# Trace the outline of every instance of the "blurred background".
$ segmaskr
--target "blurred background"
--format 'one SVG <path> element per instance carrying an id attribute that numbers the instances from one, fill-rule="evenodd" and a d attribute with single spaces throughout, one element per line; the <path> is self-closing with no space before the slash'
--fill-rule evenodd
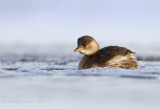
<path id="1" fill-rule="evenodd" d="M 160 93 L 160 26 L 160 0 L 0 0 L 0 106 L 4 109 L 10 109 L 16 107 L 16 109 L 36 109 L 34 108 L 42 109 L 46 108 L 49 109 L 57 108 L 55 109 L 95 109 L 148 109 L 159 109 Z M 77 70 L 77 66 L 82 55 L 74 53 L 73 52 L 77 45 L 77 39 L 84 35 L 91 35 L 97 40 L 101 47 L 112 45 L 117 45 L 126 47 L 137 53 L 138 60 L 142 61 L 140 64 L 140 69 L 128 70 L 117 68 L 96 68 L 85 70 Z"/>
<path id="2" fill-rule="evenodd" d="M 13 45 L 25 45 L 29 46 L 36 45 L 40 47 L 45 46 L 57 44 L 64 46 L 65 45 L 70 45 L 70 49 L 74 49 L 76 45 L 77 38 L 84 35 L 90 35 L 94 37 L 99 43 L 101 47 L 109 45 L 116 45 L 125 46 L 132 49 L 139 54 L 144 54 L 145 51 L 148 55 L 153 55 L 159 54 L 160 46 L 159 47 L 160 39 L 160 13 L 159 15 L 160 7 L 160 0 L 0 0 L 0 44 L 5 46 L 5 47 Z"/>

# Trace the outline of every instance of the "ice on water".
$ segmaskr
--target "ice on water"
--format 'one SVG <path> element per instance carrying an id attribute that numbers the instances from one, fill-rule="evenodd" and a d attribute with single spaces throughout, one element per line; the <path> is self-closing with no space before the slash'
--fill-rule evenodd
<path id="1" fill-rule="evenodd" d="M 0 103 L 1 107 L 6 108 L 12 108 L 12 106 L 17 106 L 17 108 L 30 109 L 34 109 L 36 108 L 40 109 L 44 108 L 51 109 L 55 108 L 56 109 L 107 109 L 105 108 L 114 109 L 149 109 L 153 107 L 154 109 L 158 109 L 160 105 L 159 103 L 160 99 L 160 61 L 140 61 L 140 69 L 135 69 L 129 70 L 118 68 L 95 68 L 83 70 L 77 70 L 78 61 L 81 57 L 80 55 L 69 52 L 59 53 L 54 51 L 52 52 L 9 52 L 1 53 L 0 60 Z"/>

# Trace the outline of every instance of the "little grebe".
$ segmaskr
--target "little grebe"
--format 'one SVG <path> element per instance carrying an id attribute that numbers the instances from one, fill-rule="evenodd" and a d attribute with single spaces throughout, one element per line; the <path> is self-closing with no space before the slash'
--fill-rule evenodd
<path id="1" fill-rule="evenodd" d="M 126 69 L 135 69 L 139 67 L 138 64 L 138 63 L 134 55 L 135 55 L 135 52 L 133 52 L 126 48 L 117 46 L 111 46 L 105 47 L 101 49 L 100 49 L 98 44 L 94 38 L 90 36 L 83 36 L 78 39 L 78 47 L 73 51 L 75 52 L 79 52 L 84 55 L 79 64 L 78 67 L 79 71 L 81 69 L 87 69 L 93 67 L 118 67 Z"/>

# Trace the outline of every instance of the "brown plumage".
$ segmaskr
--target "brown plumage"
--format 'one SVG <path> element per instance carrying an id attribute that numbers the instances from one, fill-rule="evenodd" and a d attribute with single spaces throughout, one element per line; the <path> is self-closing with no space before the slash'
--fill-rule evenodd
<path id="1" fill-rule="evenodd" d="M 93 67 L 118 67 L 128 69 L 133 69 L 138 68 L 138 64 L 137 61 L 134 56 L 135 53 L 126 48 L 117 46 L 111 46 L 105 47 L 101 49 L 99 49 L 99 45 L 98 44 L 95 40 L 95 39 L 89 36 L 83 36 L 78 39 L 78 46 L 75 50 L 75 52 L 79 52 L 83 54 L 85 54 L 84 55 L 80 62 L 78 66 L 78 69 L 87 69 Z"/>

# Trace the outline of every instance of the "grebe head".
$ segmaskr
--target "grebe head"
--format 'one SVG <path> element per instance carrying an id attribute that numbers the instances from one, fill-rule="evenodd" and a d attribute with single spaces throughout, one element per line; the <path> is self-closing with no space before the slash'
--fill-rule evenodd
<path id="1" fill-rule="evenodd" d="M 85 35 L 86 36 L 83 36 L 79 38 L 77 43 L 78 45 L 78 47 L 73 51 L 76 52 L 80 52 L 82 54 L 87 55 L 91 55 L 95 53 L 99 50 L 99 46 L 95 39 L 93 37 Z"/>

